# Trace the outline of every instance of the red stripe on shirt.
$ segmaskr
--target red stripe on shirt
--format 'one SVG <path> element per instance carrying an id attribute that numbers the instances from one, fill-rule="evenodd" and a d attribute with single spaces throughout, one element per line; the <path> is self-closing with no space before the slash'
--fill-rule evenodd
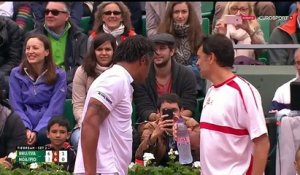
<path id="1" fill-rule="evenodd" d="M 245 82 L 249 87 L 251 91 L 253 97 L 255 101 L 256 107 L 258 108 L 257 100 L 256 99 L 252 88 L 251 87 L 249 82 L 243 78 L 242 77 L 238 77 Z"/>
<path id="2" fill-rule="evenodd" d="M 246 173 L 246 175 L 252 175 L 253 163 L 253 157 L 251 154 L 251 158 L 249 167 Z"/>
<path id="3" fill-rule="evenodd" d="M 232 87 L 238 91 L 242 99 L 243 104 L 246 112 L 247 112 L 246 104 L 245 103 L 241 89 L 239 85 L 234 81 L 231 81 L 226 84 Z"/>
<path id="4" fill-rule="evenodd" d="M 226 84 L 231 81 L 236 77 L 235 73 L 233 76 L 221 83 L 216 85 L 212 85 L 216 88 L 218 88 L 224 85 L 225 84 Z"/>
<path id="5" fill-rule="evenodd" d="M 246 129 L 237 129 L 230 127 L 226 126 L 222 126 L 209 123 L 204 122 L 200 122 L 199 127 L 200 125 L 200 129 L 206 129 L 220 132 L 230 134 L 242 136 L 240 135 L 249 135 L 248 130 Z"/>

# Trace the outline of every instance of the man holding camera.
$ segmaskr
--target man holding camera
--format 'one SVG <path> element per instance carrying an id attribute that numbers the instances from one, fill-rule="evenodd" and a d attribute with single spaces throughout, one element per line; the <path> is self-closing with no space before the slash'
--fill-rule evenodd
<path id="1" fill-rule="evenodd" d="M 195 110 L 197 93 L 196 88 L 196 80 L 194 75 L 192 71 L 188 68 L 182 65 L 177 63 L 173 60 L 171 58 L 175 52 L 175 38 L 170 34 L 164 33 L 160 33 L 154 35 L 150 38 L 155 44 L 156 53 L 152 64 L 149 71 L 148 77 L 143 85 L 134 85 L 134 102 L 136 105 L 138 118 L 138 122 L 147 121 L 154 121 L 158 119 L 159 115 L 156 110 L 157 102 L 157 98 L 163 94 L 172 92 L 177 94 L 181 98 L 182 102 L 183 110 L 181 111 L 181 115 L 189 117 L 192 117 L 193 111 Z"/>
<path id="2" fill-rule="evenodd" d="M 183 109 L 179 96 L 173 93 L 169 94 L 165 94 L 158 98 L 157 106 L 157 110 L 158 120 L 141 125 L 143 128 L 141 139 L 141 143 L 138 148 L 135 154 L 135 159 L 143 159 L 143 152 L 150 152 L 154 154 L 156 165 L 165 165 L 169 158 L 168 153 L 170 149 L 177 150 L 177 146 L 172 134 L 172 128 L 174 123 L 178 118 Z M 191 144 L 192 154 L 194 161 L 199 159 L 199 126 L 198 122 L 189 117 L 181 116 L 186 120 L 186 124 L 189 130 Z"/>

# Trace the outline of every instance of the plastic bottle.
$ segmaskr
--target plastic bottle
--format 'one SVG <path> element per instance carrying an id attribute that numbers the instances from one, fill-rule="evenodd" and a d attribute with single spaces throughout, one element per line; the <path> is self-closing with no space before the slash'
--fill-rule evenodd
<path id="1" fill-rule="evenodd" d="M 189 135 L 187 127 L 184 122 L 184 119 L 179 117 L 177 125 L 178 126 L 177 137 L 177 145 L 179 156 L 179 160 L 180 164 L 188 164 L 192 163 L 193 160 L 191 152 L 191 148 Z"/>

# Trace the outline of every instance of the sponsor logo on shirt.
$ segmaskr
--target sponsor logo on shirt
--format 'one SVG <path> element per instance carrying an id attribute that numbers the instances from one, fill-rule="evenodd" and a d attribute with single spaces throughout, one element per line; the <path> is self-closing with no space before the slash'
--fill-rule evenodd
<path id="1" fill-rule="evenodd" d="M 204 109 L 207 105 L 211 105 L 213 102 L 214 101 L 210 98 L 212 97 L 208 97 L 207 101 L 206 102 L 203 107 Z"/>
<path id="2" fill-rule="evenodd" d="M 98 94 L 104 98 L 105 100 L 111 104 L 112 104 L 112 101 L 104 94 L 99 91 Z"/>

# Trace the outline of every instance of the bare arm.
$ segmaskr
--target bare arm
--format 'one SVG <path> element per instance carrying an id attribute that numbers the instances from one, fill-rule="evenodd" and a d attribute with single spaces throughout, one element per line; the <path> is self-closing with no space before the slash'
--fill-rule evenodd
<path id="1" fill-rule="evenodd" d="M 84 163 L 85 173 L 87 175 L 95 175 L 96 173 L 96 154 L 98 139 L 100 132 L 99 127 L 104 120 L 106 119 L 109 114 L 109 110 L 99 101 L 93 98 L 92 97 L 89 101 L 88 107 L 85 118 L 84 118 L 82 126 L 81 141 L 82 151 Z M 84 137 L 84 136 L 88 136 L 89 137 Z"/>
<path id="2" fill-rule="evenodd" d="M 260 136 L 260 137 L 253 139 L 254 146 L 253 163 L 253 170 L 252 175 L 263 175 L 265 168 L 267 160 L 268 154 L 269 149 L 270 145 L 267 133 Z"/>

